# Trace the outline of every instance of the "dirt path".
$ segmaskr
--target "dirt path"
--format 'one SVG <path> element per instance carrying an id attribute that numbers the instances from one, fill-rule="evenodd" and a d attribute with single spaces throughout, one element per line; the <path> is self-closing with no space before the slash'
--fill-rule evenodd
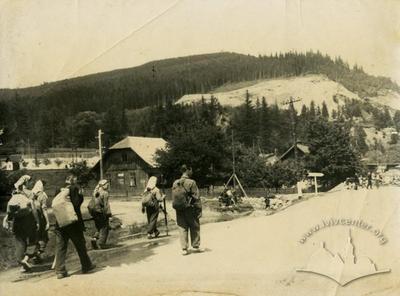
<path id="1" fill-rule="evenodd" d="M 58 280 L 53 277 L 36 279 L 17 283 L 1 282 L 0 295 L 177 295 L 336 295 L 400 295 L 400 255 L 398 251 L 400 246 L 400 188 L 386 187 L 377 190 L 365 190 L 336 192 L 302 202 L 274 215 L 268 216 L 249 217 L 233 221 L 203 225 L 202 230 L 202 240 L 207 252 L 180 256 L 177 237 L 171 237 L 170 240 L 156 245 L 144 244 L 118 256 L 108 259 L 105 267 L 92 274 L 87 275 L 75 274 L 63 280 Z M 312 227 L 332 218 L 362 220 L 375 228 L 380 229 L 388 241 L 382 246 L 375 234 L 355 226 L 351 227 L 351 235 L 357 259 L 364 255 L 373 260 L 378 269 L 390 269 L 391 272 L 359 279 L 343 287 L 332 280 L 320 275 L 296 272 L 296 268 L 304 268 L 323 241 L 331 252 L 344 254 L 348 244 L 349 226 L 341 225 L 324 228 L 312 234 L 303 244 L 299 242 L 302 236 Z"/>

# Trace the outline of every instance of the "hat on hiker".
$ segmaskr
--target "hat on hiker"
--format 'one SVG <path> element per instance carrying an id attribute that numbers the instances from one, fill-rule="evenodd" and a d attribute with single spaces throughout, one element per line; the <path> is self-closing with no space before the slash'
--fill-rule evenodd
<path id="1" fill-rule="evenodd" d="M 147 183 L 147 185 L 145 189 L 145 191 L 154 189 L 156 187 L 157 181 L 157 177 L 153 176 L 151 177 L 150 177 Z"/>

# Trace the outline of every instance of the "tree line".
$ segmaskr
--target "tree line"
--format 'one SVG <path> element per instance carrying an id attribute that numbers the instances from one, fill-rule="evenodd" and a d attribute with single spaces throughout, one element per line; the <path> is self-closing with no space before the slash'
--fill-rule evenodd
<path id="1" fill-rule="evenodd" d="M 362 97 L 376 96 L 380 90 L 390 90 L 399 91 L 399 86 L 388 78 L 371 76 L 365 73 L 362 68 L 356 65 L 351 67 L 339 57 L 334 59 L 319 52 L 310 51 L 305 53 L 294 52 L 255 56 L 232 53 L 218 53 L 169 59 L 148 63 L 138 67 L 96 74 L 45 84 L 41 86 L 19 89 L 0 89 L 0 129 L 6 129 L 5 137 L 15 145 L 23 141 L 41 148 L 61 146 L 88 146 L 91 140 L 73 139 L 69 131 L 74 129 L 74 120 L 81 121 L 87 120 L 96 124 L 92 126 L 105 126 L 116 118 L 125 120 L 123 110 L 131 110 L 151 106 L 171 104 L 185 94 L 192 93 L 206 93 L 227 83 L 271 78 L 296 76 L 310 74 L 323 74 L 342 84 L 348 89 L 357 93 Z M 46 128 L 50 128 L 45 139 L 40 139 L 41 132 Z M 88 111 L 97 113 L 101 117 L 96 117 L 94 113 L 84 115 L 80 114 Z M 117 134 L 127 128 L 122 126 Z"/>

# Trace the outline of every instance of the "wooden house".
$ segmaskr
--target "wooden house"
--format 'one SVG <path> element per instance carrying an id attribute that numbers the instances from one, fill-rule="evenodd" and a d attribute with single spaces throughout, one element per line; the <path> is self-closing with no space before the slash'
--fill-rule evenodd
<path id="1" fill-rule="evenodd" d="M 166 141 L 161 138 L 137 137 L 127 137 L 110 147 L 103 157 L 103 176 L 110 181 L 110 193 L 116 195 L 134 195 L 139 194 L 144 191 L 147 182 L 150 176 L 156 176 L 161 177 L 161 173 L 156 162 L 155 157 L 157 150 L 166 148 Z M 93 168 L 99 173 L 99 162 Z"/>

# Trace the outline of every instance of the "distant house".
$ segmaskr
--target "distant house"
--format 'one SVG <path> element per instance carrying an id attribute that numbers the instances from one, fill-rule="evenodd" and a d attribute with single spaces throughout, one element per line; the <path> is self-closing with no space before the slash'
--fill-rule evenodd
<path id="1" fill-rule="evenodd" d="M 288 150 L 279 157 L 280 162 L 281 161 L 289 159 L 294 159 L 295 157 L 295 150 L 296 148 L 297 155 L 300 159 L 301 158 L 309 154 L 310 154 L 310 152 L 309 147 L 303 144 L 299 143 L 295 144 L 297 145 L 292 145 Z"/>
<path id="2" fill-rule="evenodd" d="M 110 180 L 111 186 L 111 193 L 118 194 L 137 194 L 143 191 L 150 176 L 162 176 L 155 158 L 156 151 L 160 149 L 165 149 L 167 142 L 161 138 L 137 137 L 128 137 L 115 144 L 107 151 L 103 158 L 103 170 L 104 178 Z M 99 163 L 97 163 L 93 169 L 99 174 Z"/>

